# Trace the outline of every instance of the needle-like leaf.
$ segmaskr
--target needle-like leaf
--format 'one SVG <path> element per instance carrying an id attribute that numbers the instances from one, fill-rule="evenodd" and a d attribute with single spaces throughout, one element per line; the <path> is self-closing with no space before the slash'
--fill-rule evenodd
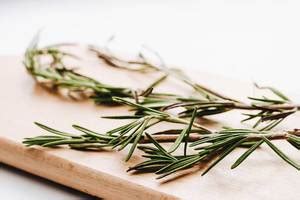
<path id="1" fill-rule="evenodd" d="M 221 154 L 206 170 L 202 173 L 202 177 L 204 175 L 218 163 L 230 153 L 237 147 L 245 141 L 246 141 L 247 138 L 244 138 L 240 136 L 240 137 L 235 138 L 233 142 L 225 146 L 223 153 L 221 153 Z"/>
<path id="2" fill-rule="evenodd" d="M 59 131 L 49 127 L 40 123 L 36 122 L 34 122 L 35 124 L 36 125 L 41 128 L 51 133 L 58 135 L 70 137 L 75 137 L 77 136 L 69 133 Z"/>
<path id="3" fill-rule="evenodd" d="M 296 163 L 296 162 L 291 159 L 286 155 L 271 142 L 270 140 L 263 136 L 262 138 L 275 153 L 285 161 L 289 164 L 294 167 L 298 170 L 300 170 L 300 165 Z"/>
<path id="4" fill-rule="evenodd" d="M 231 169 L 233 169 L 240 165 L 246 158 L 260 146 L 264 141 L 265 140 L 261 140 L 259 141 L 258 141 L 254 144 L 246 151 L 241 155 L 231 167 Z"/>

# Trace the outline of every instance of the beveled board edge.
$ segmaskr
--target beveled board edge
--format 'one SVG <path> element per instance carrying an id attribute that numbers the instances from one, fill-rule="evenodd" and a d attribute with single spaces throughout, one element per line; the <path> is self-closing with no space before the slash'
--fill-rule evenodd
<path id="1" fill-rule="evenodd" d="M 6 164 L 52 181 L 75 189 L 94 196 L 109 199 L 129 199 L 133 200 L 148 199 L 159 199 L 161 200 L 178 199 L 177 197 L 151 189 L 141 185 L 135 184 L 112 175 L 99 171 L 94 170 L 90 168 L 57 156 L 49 153 L 40 149 L 26 147 L 22 144 L 0 136 L 0 163 L 2 162 Z"/>

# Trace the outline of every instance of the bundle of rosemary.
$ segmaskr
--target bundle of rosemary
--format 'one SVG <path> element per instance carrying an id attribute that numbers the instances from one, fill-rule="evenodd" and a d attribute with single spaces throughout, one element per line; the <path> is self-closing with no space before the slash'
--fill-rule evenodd
<path id="1" fill-rule="evenodd" d="M 209 167 L 202 173 L 205 174 L 219 162 L 237 148 L 246 148 L 245 152 L 232 164 L 232 169 L 239 165 L 261 145 L 265 143 L 281 158 L 299 171 L 300 166 L 277 147 L 271 140 L 281 140 L 286 141 L 299 150 L 300 146 L 300 131 L 297 129 L 289 131 L 273 131 L 272 129 L 286 118 L 299 110 L 300 106 L 295 104 L 286 96 L 274 88 L 270 87 L 260 87 L 256 85 L 257 88 L 271 91 L 275 97 L 249 97 L 253 102 L 249 104 L 225 96 L 193 81 L 181 71 L 167 67 L 163 62 L 158 65 L 152 64 L 140 53 L 137 60 L 130 61 L 119 58 L 107 50 L 89 46 L 89 50 L 109 66 L 142 73 L 157 71 L 164 73 L 164 75 L 142 90 L 109 85 L 78 73 L 64 62 L 66 57 L 76 59 L 76 56 L 61 50 L 60 45 L 56 45 L 39 48 L 35 39 L 25 53 L 24 65 L 28 71 L 38 83 L 55 91 L 62 89 L 67 90 L 67 95 L 71 97 L 78 96 L 90 98 L 96 103 L 110 105 L 120 104 L 129 106 L 132 111 L 131 115 L 107 116 L 103 117 L 116 120 L 129 119 L 133 121 L 103 133 L 99 133 L 74 124 L 73 128 L 81 132 L 81 136 L 57 130 L 36 122 L 35 124 L 51 134 L 24 139 L 23 143 L 30 147 L 36 145 L 46 147 L 67 146 L 73 149 L 82 150 L 105 148 L 110 148 L 120 150 L 130 147 L 125 160 L 129 160 L 137 148 L 144 153 L 145 161 L 129 168 L 128 171 L 153 172 L 160 176 L 156 178 L 162 178 L 181 170 L 190 168 L 202 162 L 210 161 Z M 197 122 L 196 118 L 224 113 L 232 110 L 239 110 L 258 111 L 254 112 L 244 113 L 247 117 L 243 121 L 257 119 L 252 128 L 245 129 L 237 128 L 225 128 L 221 130 L 214 131 Z M 177 94 L 153 92 L 155 88 L 170 76 L 176 78 L 194 89 L 197 94 L 192 97 Z M 149 129 L 163 122 L 184 124 L 182 129 L 171 129 L 149 134 Z M 163 143 L 170 143 L 169 148 L 164 147 Z M 183 151 L 178 150 L 183 144 Z M 46 57 L 48 62 L 43 61 Z"/>

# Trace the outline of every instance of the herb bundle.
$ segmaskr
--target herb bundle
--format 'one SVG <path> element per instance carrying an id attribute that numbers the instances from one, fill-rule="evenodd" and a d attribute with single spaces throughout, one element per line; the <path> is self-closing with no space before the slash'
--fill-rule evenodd
<path id="1" fill-rule="evenodd" d="M 63 88 L 67 90 L 67 95 L 72 98 L 83 97 L 81 98 L 88 97 L 93 98 L 96 103 L 112 103 L 111 97 L 114 96 L 127 97 L 131 96 L 131 91 L 126 88 L 116 87 L 102 83 L 89 77 L 76 73 L 72 67 L 67 68 L 64 62 L 65 57 L 77 59 L 74 55 L 59 50 L 60 45 L 55 45 L 47 47 L 42 48 L 38 48 L 37 43 L 37 39 L 34 39 L 31 44 L 26 51 L 25 55 L 24 64 L 27 70 L 34 78 L 39 84 L 56 91 Z M 48 62 L 42 61 L 48 58 Z"/>
<path id="2" fill-rule="evenodd" d="M 73 149 L 82 150 L 93 150 L 103 148 L 122 150 L 129 146 L 128 153 L 125 160 L 129 160 L 137 148 L 144 153 L 145 161 L 129 168 L 128 171 L 153 172 L 160 178 L 168 176 L 178 171 L 190 168 L 203 162 L 210 161 L 209 165 L 203 174 L 207 173 L 211 169 L 219 162 L 237 148 L 246 148 L 245 152 L 232 164 L 232 169 L 238 166 L 252 153 L 263 144 L 267 145 L 281 158 L 289 164 L 299 170 L 300 166 L 277 147 L 271 140 L 281 140 L 286 141 L 299 150 L 300 146 L 300 131 L 296 129 L 291 131 L 272 131 L 273 128 L 286 118 L 299 110 L 300 106 L 294 103 L 286 96 L 274 88 L 270 87 L 260 87 L 256 85 L 257 88 L 271 91 L 275 97 L 248 97 L 253 102 L 249 104 L 225 96 L 195 82 L 178 70 L 166 67 L 163 63 L 155 65 L 148 61 L 143 54 L 139 54 L 138 60 L 128 61 L 112 55 L 110 51 L 104 51 L 95 47 L 88 47 L 92 52 L 109 66 L 137 72 L 146 73 L 153 71 L 162 71 L 164 75 L 142 90 L 107 85 L 96 80 L 78 73 L 71 67 L 67 67 L 64 60 L 67 56 L 76 59 L 75 56 L 61 50 L 60 45 L 38 48 L 36 39 L 26 51 L 24 63 L 27 70 L 39 84 L 57 91 L 62 88 L 67 91 L 67 95 L 73 98 L 79 96 L 93 99 L 97 104 L 118 104 L 130 106 L 133 111 L 133 115 L 111 116 L 104 116 L 107 118 L 116 120 L 131 119 L 131 122 L 103 133 L 99 133 L 78 125 L 73 125 L 74 130 L 81 131 L 80 135 L 60 131 L 36 122 L 36 125 L 52 134 L 23 139 L 23 143 L 30 147 L 36 145 L 45 147 L 68 146 Z M 247 117 L 243 121 L 257 119 L 252 128 L 246 129 L 225 128 L 218 131 L 213 131 L 197 122 L 196 118 L 223 113 L 235 109 L 241 110 L 256 111 L 256 113 L 244 113 Z M 152 90 L 165 80 L 169 76 L 173 76 L 196 90 L 196 96 L 188 97 L 177 94 L 157 93 Z M 183 128 L 179 129 L 171 129 L 149 134 L 149 129 L 163 122 L 182 124 Z M 175 108 L 180 108 L 184 110 L 176 113 L 170 111 Z M 168 149 L 164 147 L 163 143 L 172 143 Z M 48 63 L 42 61 L 45 57 L 51 59 Z M 183 145 L 183 152 L 179 152 L 179 147 Z"/>

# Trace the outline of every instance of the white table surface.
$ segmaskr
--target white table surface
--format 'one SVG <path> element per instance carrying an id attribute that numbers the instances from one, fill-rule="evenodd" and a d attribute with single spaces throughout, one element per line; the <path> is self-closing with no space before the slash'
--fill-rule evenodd
<path id="1" fill-rule="evenodd" d="M 240 80 L 252 81 L 275 86 L 284 91 L 300 94 L 298 83 L 300 60 L 300 17 L 299 6 L 296 2 L 280 0 L 247 0 L 242 2 L 237 0 L 207 1 L 141 0 L 137 1 L 93 0 L 82 1 L 78 0 L 0 0 L 0 55 L 19 55 L 23 53 L 28 43 L 38 30 L 42 29 L 42 43 L 45 44 L 63 41 L 102 44 L 113 34 L 117 38 L 113 45 L 130 52 L 136 52 L 141 45 L 145 44 L 158 51 L 167 63 L 174 64 L 187 68 L 193 68 Z M 14 200 L 25 199 L 92 199 L 92 197 L 20 171 L 4 165 L 0 163 L 0 199 L 9 199 Z M 5 72 L 5 66 L 1 66 L 1 73 Z"/>

